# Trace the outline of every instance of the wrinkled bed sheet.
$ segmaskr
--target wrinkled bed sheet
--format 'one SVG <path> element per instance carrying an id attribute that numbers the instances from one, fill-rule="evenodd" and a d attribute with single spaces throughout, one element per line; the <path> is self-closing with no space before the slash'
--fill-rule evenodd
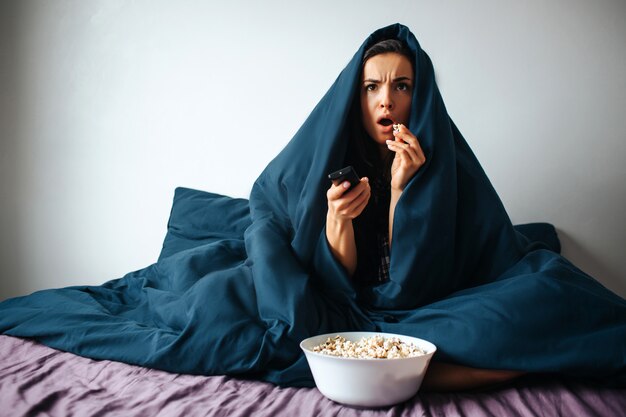
<path id="1" fill-rule="evenodd" d="M 339 405 L 325 398 L 314 388 L 280 388 L 268 383 L 221 376 L 210 377 L 174 374 L 105 360 L 97 361 L 58 351 L 29 340 L 0 335 L 0 416 L 145 416 L 278 416 L 538 416 L 623 416 L 626 409 L 626 389 L 603 388 L 543 378 L 528 378 L 506 387 L 475 392 L 446 394 L 436 393 L 422 393 L 405 403 L 389 408 L 373 410 L 360 410 Z"/>

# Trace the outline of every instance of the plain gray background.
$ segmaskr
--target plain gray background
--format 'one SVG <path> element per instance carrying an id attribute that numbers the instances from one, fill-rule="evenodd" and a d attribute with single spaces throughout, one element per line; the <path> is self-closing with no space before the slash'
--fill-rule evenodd
<path id="1" fill-rule="evenodd" d="M 372 31 L 397 21 L 410 27 L 433 61 L 440 89 L 449 113 L 484 166 L 514 223 L 545 221 L 557 225 L 566 257 L 617 293 L 626 297 L 626 112 L 626 1 L 539 1 L 282 1 L 48 1 L 4 1 L 0 3 L 0 299 L 46 288 L 80 284 L 98 284 L 153 263 L 160 252 L 175 186 L 185 186 L 244 198 L 265 165 L 283 148 L 364 40 Z"/>

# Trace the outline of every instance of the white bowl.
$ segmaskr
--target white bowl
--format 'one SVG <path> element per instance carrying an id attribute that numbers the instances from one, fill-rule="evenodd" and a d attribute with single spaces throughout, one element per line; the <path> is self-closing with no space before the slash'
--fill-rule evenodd
<path id="1" fill-rule="evenodd" d="M 321 393 L 331 400 L 348 405 L 362 407 L 383 407 L 403 402 L 416 394 L 420 387 L 430 361 L 436 350 L 436 346 L 425 340 L 413 337 L 395 334 L 372 332 L 341 332 L 320 335 L 305 339 L 300 344 L 300 348 L 304 351 L 317 387 Z M 338 335 L 349 341 L 356 342 L 365 337 L 381 336 L 385 338 L 396 337 L 405 343 L 412 343 L 427 353 L 421 356 L 397 359 L 361 359 L 337 357 L 319 353 L 312 351 L 315 347 Z"/>

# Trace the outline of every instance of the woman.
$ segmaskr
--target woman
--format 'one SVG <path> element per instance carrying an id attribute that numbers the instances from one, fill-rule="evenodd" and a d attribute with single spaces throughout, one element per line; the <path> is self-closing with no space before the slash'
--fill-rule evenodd
<path id="1" fill-rule="evenodd" d="M 367 172 L 374 178 L 375 199 L 370 210 L 375 214 L 384 214 L 384 220 L 374 219 L 375 235 L 373 240 L 380 249 L 374 258 L 384 260 L 391 245 L 394 209 L 406 185 L 426 160 L 418 140 L 403 124 L 408 122 L 411 106 L 413 79 L 413 69 L 408 52 L 398 40 L 386 40 L 373 45 L 365 54 L 359 94 L 361 126 L 353 126 L 358 130 L 352 138 L 353 142 L 352 152 L 357 154 L 354 163 L 358 172 Z M 362 214 L 370 201 L 371 188 L 366 175 L 357 186 L 349 190 L 349 182 L 331 186 L 327 193 L 328 209 L 326 232 L 333 254 L 353 277 L 357 268 L 357 247 L 352 221 Z M 379 268 L 369 269 L 360 268 L 360 281 L 372 281 L 363 274 L 379 271 L 377 280 L 382 282 L 388 273 L 388 264 L 384 263 Z M 371 256 L 362 256 L 362 265 Z M 368 224 L 362 223 L 364 229 Z"/>
<path id="2" fill-rule="evenodd" d="M 389 257 L 392 243 L 394 210 L 406 185 L 425 162 L 425 157 L 418 140 L 404 124 L 408 122 L 410 113 L 414 74 L 410 52 L 399 40 L 391 39 L 379 42 L 369 48 L 364 55 L 359 97 L 360 116 L 357 125 L 352 124 L 357 133 L 352 136 L 353 146 L 351 159 L 358 172 L 366 172 L 373 179 L 371 187 L 369 177 L 363 176 L 359 184 L 351 188 L 348 181 L 331 185 L 327 193 L 328 209 L 326 224 L 326 235 L 333 254 L 354 280 L 360 283 L 381 283 L 389 280 Z M 519 376 L 523 372 L 472 369 L 464 366 L 436 363 L 430 367 L 424 383 L 425 388 L 441 390 L 452 389 L 466 389 L 500 382 Z M 358 245 L 355 236 L 359 237 Z"/>
<path id="3" fill-rule="evenodd" d="M 49 346 L 94 358 L 115 360 L 179 373 L 244 375 L 283 385 L 312 386 L 314 381 L 298 343 L 313 335 L 353 330 L 398 333 L 431 340 L 438 349 L 426 382 L 433 388 L 463 388 L 507 380 L 523 372 L 554 372 L 626 383 L 626 303 L 540 242 L 532 242 L 514 229 L 499 198 L 465 140 L 448 115 L 437 87 L 429 58 L 408 28 L 398 24 L 379 29 L 368 37 L 292 139 L 255 181 L 248 201 L 189 190 L 177 190 L 161 257 L 155 264 L 99 286 L 82 286 L 44 291 L 0 303 L 0 333 L 33 338 Z M 353 190 L 328 186 L 327 174 L 351 163 L 364 178 Z M 397 133 L 391 133 L 393 123 L 401 125 Z M 387 265 L 385 248 L 392 248 Z"/>

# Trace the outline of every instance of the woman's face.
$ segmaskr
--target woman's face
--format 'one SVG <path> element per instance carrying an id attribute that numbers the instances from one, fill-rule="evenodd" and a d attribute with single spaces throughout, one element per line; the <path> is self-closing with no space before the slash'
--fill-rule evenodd
<path id="1" fill-rule="evenodd" d="M 398 123 L 407 124 L 410 112 L 413 83 L 413 72 L 411 64 L 405 56 L 397 53 L 383 53 L 372 57 L 366 61 L 363 70 L 360 98 L 362 119 L 364 127 L 369 136 L 386 149 L 386 140 L 393 140 L 392 125 Z"/>

